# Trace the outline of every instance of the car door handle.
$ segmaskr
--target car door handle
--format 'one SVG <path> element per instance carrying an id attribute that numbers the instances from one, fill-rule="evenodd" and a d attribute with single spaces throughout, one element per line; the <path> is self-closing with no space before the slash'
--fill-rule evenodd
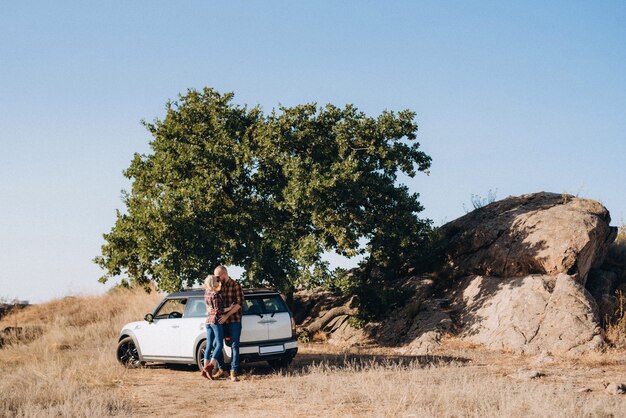
<path id="1" fill-rule="evenodd" d="M 179 328 L 179 325 L 173 325 L 170 327 L 175 328 Z"/>

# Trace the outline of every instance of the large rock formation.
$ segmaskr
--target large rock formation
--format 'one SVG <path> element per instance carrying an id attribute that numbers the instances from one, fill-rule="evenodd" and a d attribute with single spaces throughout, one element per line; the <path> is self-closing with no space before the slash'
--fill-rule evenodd
<path id="1" fill-rule="evenodd" d="M 610 218 L 608 210 L 596 201 L 551 193 L 538 193 L 514 197 L 510 197 L 478 209 L 441 227 L 442 238 L 440 245 L 445 254 L 447 266 L 457 275 L 469 275 L 473 274 L 502 277 L 517 277 L 533 274 L 555 275 L 565 273 L 576 278 L 583 286 L 593 262 L 601 259 L 608 246 L 615 238 L 617 231 L 609 226 Z"/>
<path id="2" fill-rule="evenodd" d="M 492 347 L 524 352 L 548 351 L 563 354 L 574 354 L 598 348 L 602 343 L 597 303 L 584 286 L 591 267 L 600 263 L 609 245 L 615 239 L 616 229 L 609 226 L 610 218 L 608 211 L 599 202 L 551 193 L 538 193 L 516 197 L 511 197 L 479 209 L 442 227 L 442 246 L 446 255 L 446 266 L 459 276 L 463 276 L 454 287 L 454 300 L 461 322 L 462 336 L 468 340 Z"/>

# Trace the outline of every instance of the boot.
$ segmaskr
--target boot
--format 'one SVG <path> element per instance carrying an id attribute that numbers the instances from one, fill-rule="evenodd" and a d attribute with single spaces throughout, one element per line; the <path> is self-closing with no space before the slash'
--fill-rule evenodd
<path id="1" fill-rule="evenodd" d="M 205 364 L 204 367 L 201 372 L 201 376 L 209 379 L 212 380 L 214 379 L 212 375 L 214 365 L 210 362 L 209 362 Z"/>

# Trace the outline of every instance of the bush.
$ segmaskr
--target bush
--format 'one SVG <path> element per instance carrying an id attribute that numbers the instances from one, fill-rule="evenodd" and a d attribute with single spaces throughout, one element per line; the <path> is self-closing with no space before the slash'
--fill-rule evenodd
<path id="1" fill-rule="evenodd" d="M 368 320 L 376 319 L 384 316 L 393 308 L 404 304 L 408 297 L 405 291 L 395 286 L 393 280 L 385 276 L 379 268 L 373 268 L 364 267 L 357 269 L 353 269 L 349 271 L 342 269 L 336 269 L 332 279 L 324 286 L 329 290 L 345 296 L 356 296 L 358 301 L 359 310 L 358 319 L 362 324 Z"/>

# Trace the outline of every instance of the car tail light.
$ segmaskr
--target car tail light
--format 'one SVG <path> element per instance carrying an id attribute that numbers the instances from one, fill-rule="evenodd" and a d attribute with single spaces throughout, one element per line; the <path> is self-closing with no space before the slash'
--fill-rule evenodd
<path id="1" fill-rule="evenodd" d="M 295 337 L 296 335 L 296 326 L 295 321 L 293 317 L 291 317 L 291 321 L 292 337 Z"/>

